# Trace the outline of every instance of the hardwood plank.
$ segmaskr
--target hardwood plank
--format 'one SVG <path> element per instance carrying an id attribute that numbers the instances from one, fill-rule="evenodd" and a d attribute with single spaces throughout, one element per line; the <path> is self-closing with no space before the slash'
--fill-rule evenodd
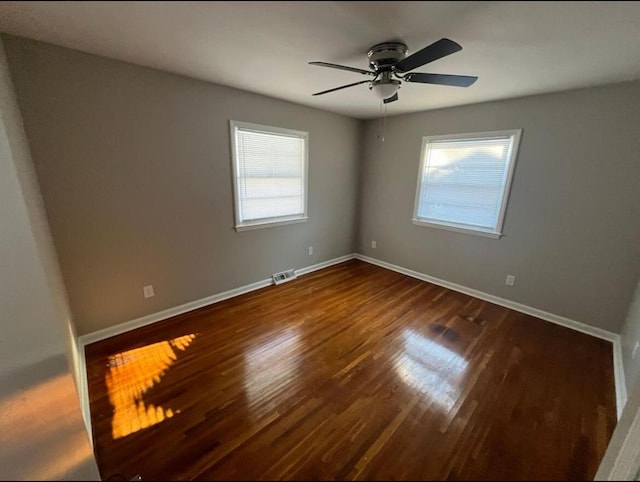
<path id="1" fill-rule="evenodd" d="M 240 479 L 462 479 L 471 480 L 592 479 L 616 424 L 612 348 L 609 342 L 354 259 L 301 277 L 293 281 L 252 292 L 87 346 L 86 353 L 94 448 L 103 479 L 117 473 L 129 478 L 139 473 L 145 480 Z"/>

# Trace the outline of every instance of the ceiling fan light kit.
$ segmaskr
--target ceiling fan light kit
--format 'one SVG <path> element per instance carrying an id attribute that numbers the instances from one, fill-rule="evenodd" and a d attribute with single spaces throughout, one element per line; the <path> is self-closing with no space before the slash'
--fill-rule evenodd
<path id="1" fill-rule="evenodd" d="M 369 88 L 379 99 L 384 100 L 391 98 L 398 90 L 400 86 L 401 82 L 398 80 L 391 79 L 387 79 L 383 78 L 376 80 L 370 82 Z"/>
<path id="2" fill-rule="evenodd" d="M 432 84 L 462 87 L 467 87 L 471 85 L 478 79 L 474 76 L 467 76 L 409 72 L 414 69 L 461 50 L 462 46 L 451 40 L 443 38 L 407 57 L 408 46 L 401 42 L 386 42 L 377 44 L 370 48 L 367 54 L 371 71 L 362 69 L 324 62 L 309 62 L 313 65 L 349 71 L 369 76 L 373 76 L 373 80 L 366 80 L 315 93 L 314 96 L 321 95 L 354 86 L 367 83 L 371 91 L 386 104 L 398 100 L 398 91 L 403 81 L 406 82 Z"/>

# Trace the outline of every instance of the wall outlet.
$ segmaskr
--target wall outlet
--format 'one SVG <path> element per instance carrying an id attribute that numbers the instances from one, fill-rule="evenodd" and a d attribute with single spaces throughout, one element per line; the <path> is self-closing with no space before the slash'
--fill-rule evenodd
<path id="1" fill-rule="evenodd" d="M 513 286 L 515 282 L 516 278 L 514 275 L 507 275 L 505 283 L 509 286 Z"/>
<path id="2" fill-rule="evenodd" d="M 144 286 L 143 289 L 144 298 L 149 298 L 154 296 L 154 290 L 152 285 L 147 285 L 149 286 Z"/>
<path id="3" fill-rule="evenodd" d="M 372 240 L 371 242 L 371 246 L 372 248 L 376 248 L 377 246 L 377 244 L 375 240 Z"/>
<path id="4" fill-rule="evenodd" d="M 308 248 L 308 252 L 309 256 L 313 255 L 313 247 L 311 246 L 309 247 Z"/>
<path id="5" fill-rule="evenodd" d="M 635 359 L 638 353 L 638 351 L 640 347 L 640 342 L 636 341 L 636 342 L 632 351 L 632 359 L 636 360 Z"/>

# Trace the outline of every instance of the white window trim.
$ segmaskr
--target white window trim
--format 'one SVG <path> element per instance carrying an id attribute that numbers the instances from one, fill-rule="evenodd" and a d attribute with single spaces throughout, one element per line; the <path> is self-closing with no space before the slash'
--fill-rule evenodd
<path id="1" fill-rule="evenodd" d="M 308 148 L 309 136 L 308 132 L 238 121 L 230 120 L 230 137 L 234 201 L 234 208 L 235 230 L 239 232 L 244 231 L 285 225 L 306 222 L 308 218 Z M 304 139 L 304 158 L 303 181 L 304 211 L 302 215 L 267 218 L 246 222 L 241 222 L 239 209 L 240 201 L 238 189 L 238 163 L 236 145 L 236 132 L 238 129 L 249 130 L 289 136 Z"/>
<path id="2" fill-rule="evenodd" d="M 416 225 L 446 230 L 498 239 L 503 235 L 502 231 L 516 160 L 518 153 L 522 129 L 507 130 L 430 136 L 423 136 L 418 173 L 412 222 Z M 444 221 L 422 219 L 418 218 L 418 210 L 423 169 L 426 161 L 425 156 L 429 143 L 433 141 L 467 139 L 482 139 L 491 137 L 513 137 L 513 142 L 507 157 L 508 166 L 506 176 L 506 180 L 495 230 L 469 225 Z"/>
<path id="3" fill-rule="evenodd" d="M 259 229 L 278 226 L 301 223 L 306 222 L 309 217 L 305 216 L 303 217 L 281 218 L 270 218 L 250 223 L 236 224 L 235 228 L 237 232 L 243 231 Z M 274 219 L 282 219 L 278 221 Z"/>

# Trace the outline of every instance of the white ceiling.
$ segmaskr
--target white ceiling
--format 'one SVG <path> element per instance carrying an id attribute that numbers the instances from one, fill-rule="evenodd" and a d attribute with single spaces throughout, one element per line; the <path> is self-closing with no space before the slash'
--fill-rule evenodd
<path id="1" fill-rule="evenodd" d="M 314 98 L 312 93 L 368 78 L 360 74 L 308 65 L 308 61 L 324 61 L 368 69 L 366 52 L 372 44 L 399 38 L 409 46 L 409 54 L 445 36 L 461 44 L 464 50 L 425 66 L 415 71 L 479 76 L 479 80 L 470 88 L 462 88 L 405 83 L 399 92 L 400 100 L 388 106 L 389 115 L 623 81 L 640 78 L 640 2 L 260 2 L 0 2 L 0 31 L 210 81 L 360 118 L 378 117 L 380 110 L 379 102 L 365 84 Z"/>

